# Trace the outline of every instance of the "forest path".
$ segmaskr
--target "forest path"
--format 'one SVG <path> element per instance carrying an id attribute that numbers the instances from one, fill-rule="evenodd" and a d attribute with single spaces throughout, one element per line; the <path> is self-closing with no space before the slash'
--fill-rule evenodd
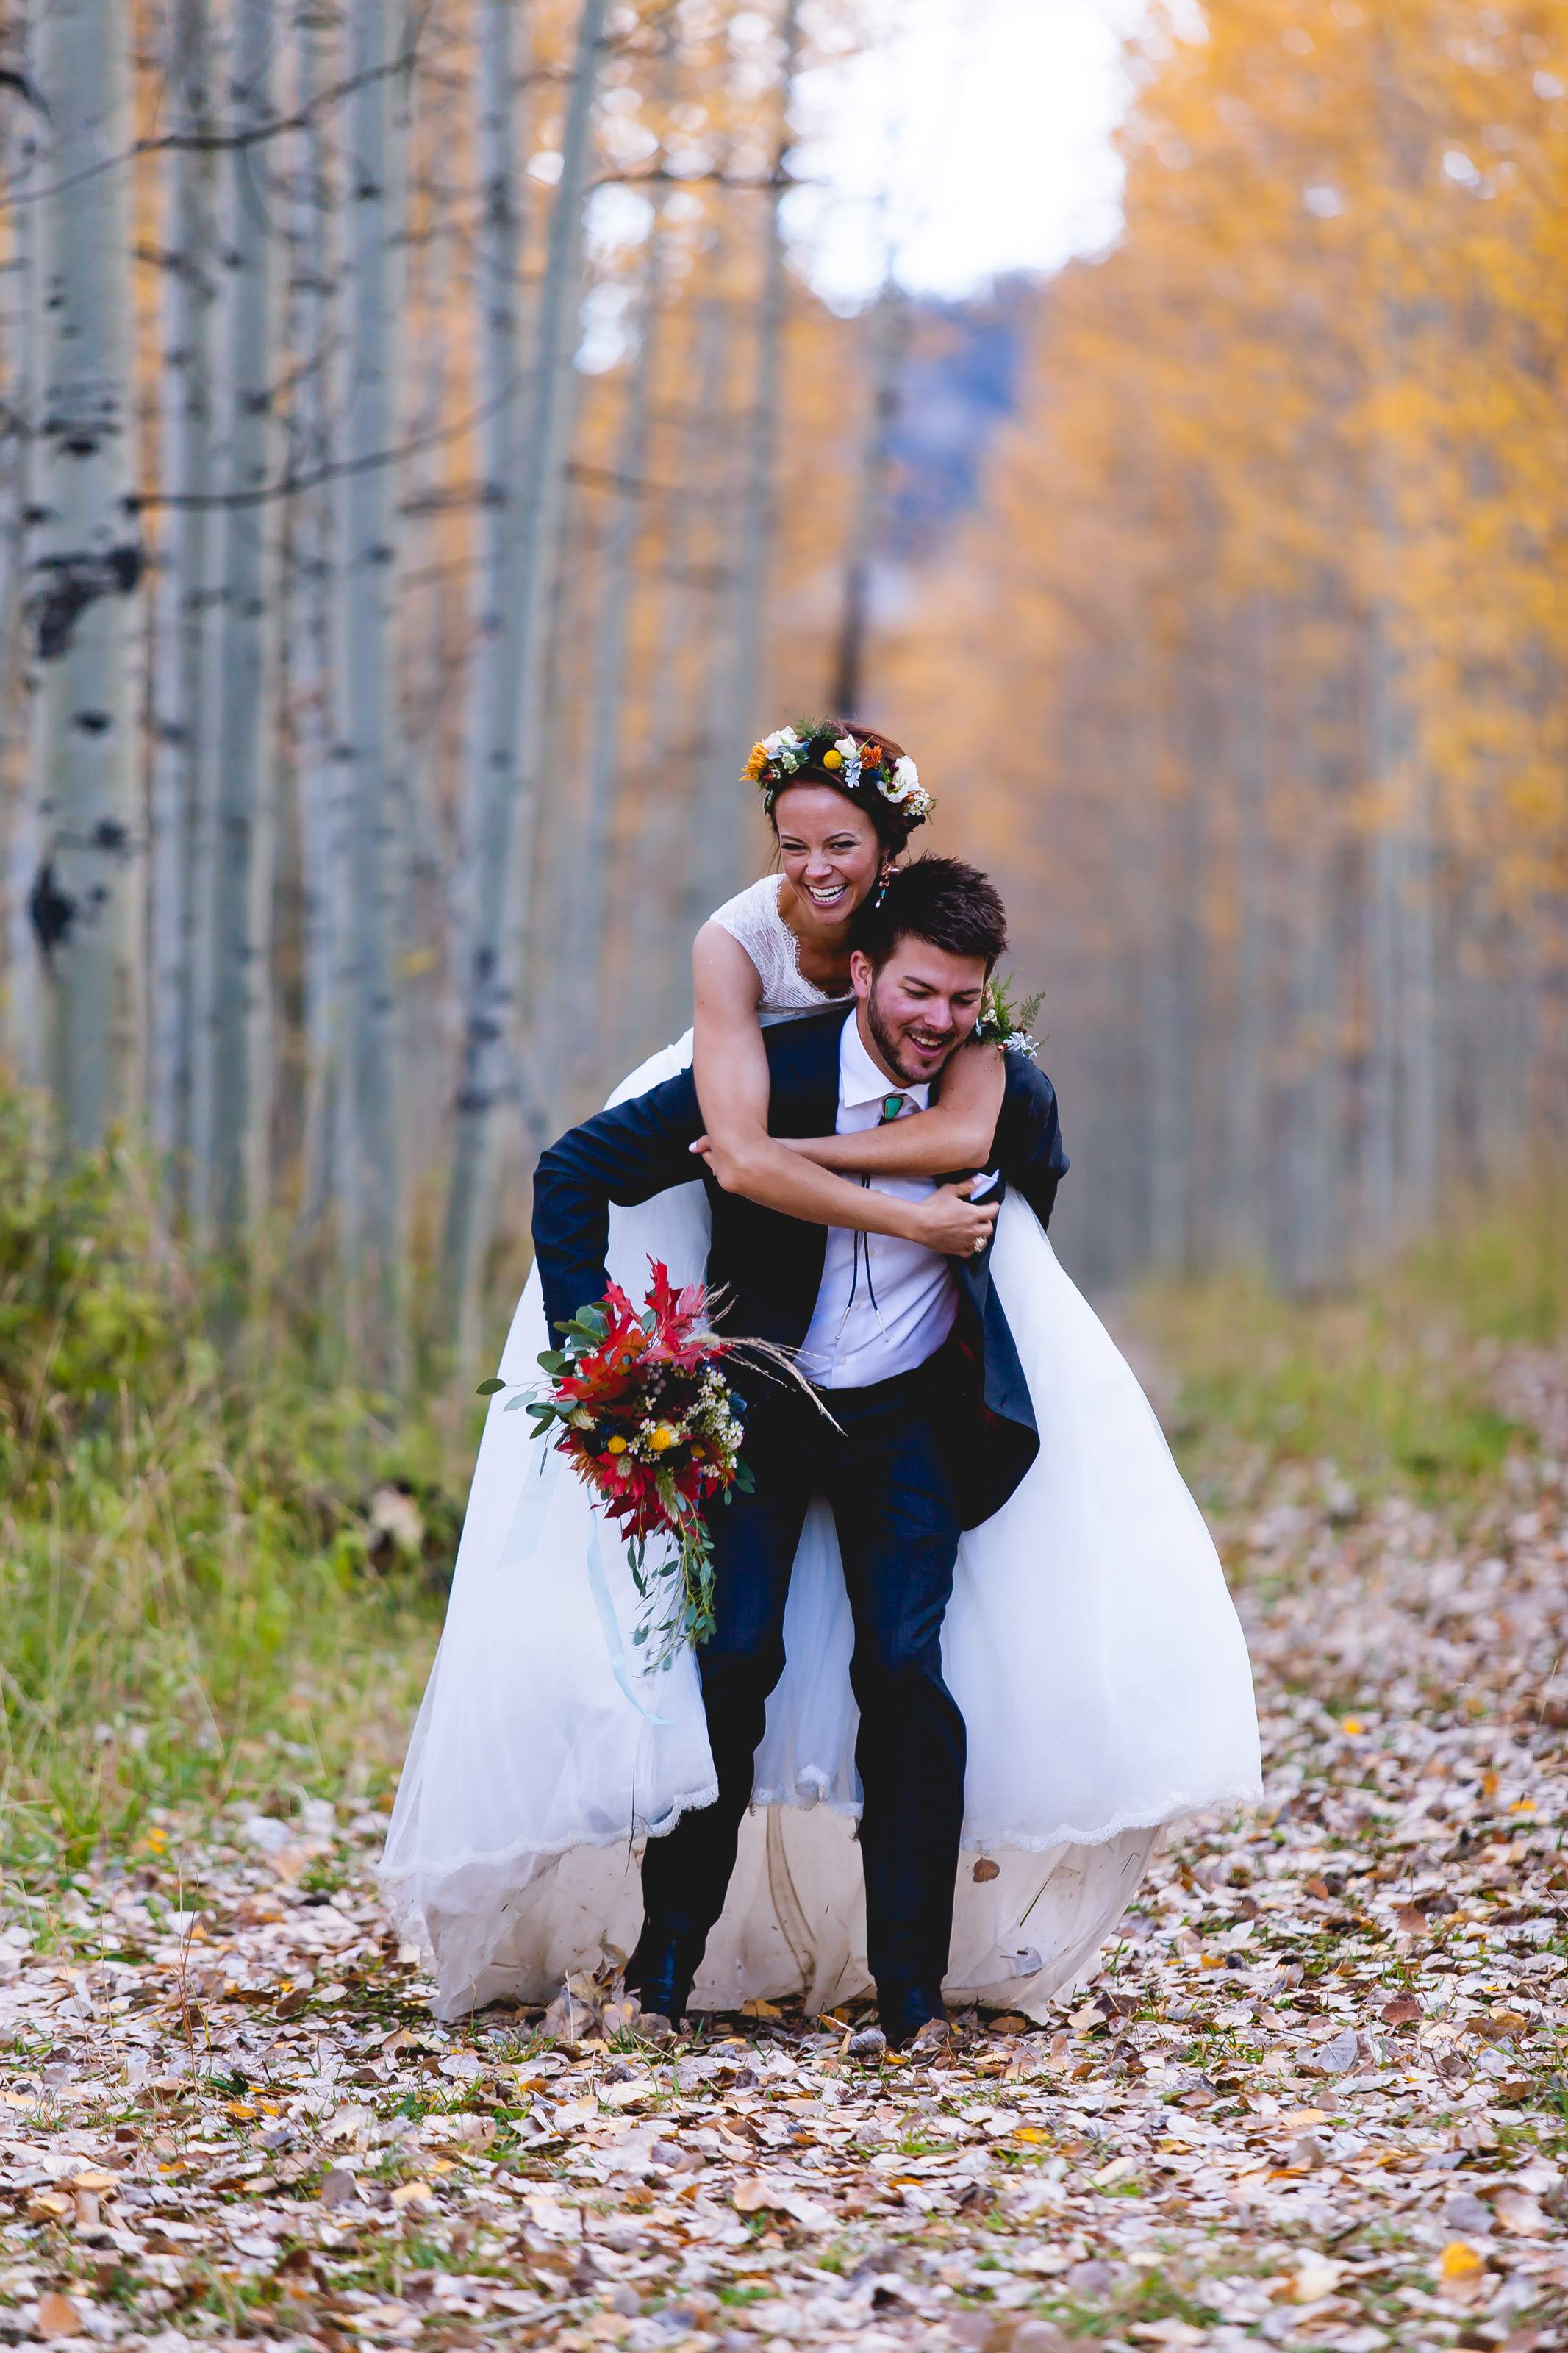
<path id="1" fill-rule="evenodd" d="M 1568 2306 L 1563 1872 L 1568 1554 L 1556 1465 L 1533 1455 L 1484 1510 L 1302 1504 L 1300 1481 L 1221 1525 L 1258 1664 L 1268 1801 L 1253 1818 L 1193 1824 L 1156 1866 L 1100 1977 L 1043 2032 L 1018 2020 L 968 2021 L 947 2053 L 897 2063 L 850 2028 L 774 2014 L 720 2022 L 679 2052 L 549 2042 L 536 2022 L 489 2013 L 462 2031 L 433 2023 L 426 1981 L 385 1937 L 370 1873 L 384 1820 L 316 1802 L 296 1821 L 169 1822 L 55 1910 L 14 1899 L 0 2007 L 5 2049 L 0 2111 L 0 2335 L 33 2343 L 85 2335 L 130 2348 L 255 2337 L 321 2346 L 723 2345 L 732 2353 L 811 2343 L 1041 2353 L 1067 2338 L 1128 2348 L 1556 2346 Z M 1515 1354 L 1499 1370 L 1514 1412 L 1548 1442 L 1568 1390 L 1560 1361 Z"/>

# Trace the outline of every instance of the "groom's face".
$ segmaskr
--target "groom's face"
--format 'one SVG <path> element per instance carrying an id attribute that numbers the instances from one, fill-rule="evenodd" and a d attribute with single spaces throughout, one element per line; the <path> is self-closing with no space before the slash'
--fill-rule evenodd
<path id="1" fill-rule="evenodd" d="M 932 1081 L 953 1051 L 967 1039 L 978 1018 L 988 971 L 984 958 L 957 955 L 911 934 L 899 940 L 879 970 L 858 950 L 851 955 L 851 971 L 863 1040 L 890 1075 L 909 1085 Z"/>

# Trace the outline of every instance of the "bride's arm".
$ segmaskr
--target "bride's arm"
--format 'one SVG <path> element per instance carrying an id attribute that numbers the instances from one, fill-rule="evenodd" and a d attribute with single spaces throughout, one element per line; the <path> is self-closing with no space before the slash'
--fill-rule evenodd
<path id="1" fill-rule="evenodd" d="M 960 1168 L 984 1168 L 987 1164 L 1005 1094 L 1005 1072 L 1004 1049 L 993 1043 L 971 1042 L 955 1053 L 942 1073 L 940 1103 L 927 1111 L 909 1113 L 888 1125 L 857 1134 L 787 1141 L 785 1148 L 824 1168 L 851 1175 L 940 1175 Z"/>
<path id="2" fill-rule="evenodd" d="M 989 1238 L 995 1206 L 967 1201 L 964 1187 L 944 1187 L 928 1200 L 912 1204 L 847 1182 L 767 1134 L 770 1074 L 757 1013 L 762 987 L 754 966 L 739 942 L 711 920 L 698 934 L 693 954 L 695 993 L 694 1078 L 707 1129 L 702 1155 L 721 1187 L 775 1210 L 816 1224 L 889 1234 L 952 1254 L 967 1254 L 978 1238 Z"/>

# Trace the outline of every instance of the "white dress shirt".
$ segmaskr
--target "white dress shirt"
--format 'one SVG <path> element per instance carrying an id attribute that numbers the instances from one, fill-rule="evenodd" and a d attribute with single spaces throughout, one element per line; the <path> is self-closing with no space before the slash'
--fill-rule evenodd
<path id="1" fill-rule="evenodd" d="M 800 1370 L 821 1388 L 864 1388 L 916 1368 L 933 1355 L 948 1336 L 957 1312 L 957 1290 L 952 1268 L 943 1254 L 900 1238 L 829 1228 L 819 1292 L 799 1356 Z M 902 1095 L 904 1112 L 928 1108 L 929 1085 L 901 1085 L 882 1074 L 862 1042 L 853 1013 L 843 1028 L 839 1058 L 838 1134 L 859 1133 L 881 1124 L 884 1103 Z M 932 1176 L 871 1177 L 870 1189 L 913 1202 L 926 1198 L 936 1189 Z"/>

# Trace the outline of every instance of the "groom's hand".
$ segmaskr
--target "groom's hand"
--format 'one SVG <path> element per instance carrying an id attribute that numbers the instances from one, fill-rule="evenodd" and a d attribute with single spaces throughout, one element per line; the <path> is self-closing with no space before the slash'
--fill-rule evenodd
<path id="1" fill-rule="evenodd" d="M 995 1201 L 975 1202 L 968 1198 L 979 1177 L 969 1177 L 940 1186 L 929 1199 L 916 1206 L 916 1239 L 928 1247 L 947 1256 L 968 1257 L 981 1254 L 991 1240 L 999 1206 Z"/>

